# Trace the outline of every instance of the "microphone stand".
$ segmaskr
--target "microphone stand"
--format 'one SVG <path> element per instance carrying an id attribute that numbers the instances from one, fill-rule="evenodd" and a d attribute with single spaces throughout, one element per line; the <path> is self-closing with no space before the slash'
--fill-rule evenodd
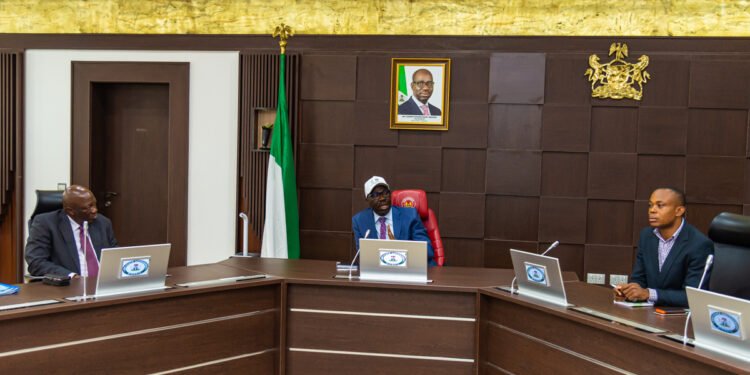
<path id="1" fill-rule="evenodd" d="M 708 271 L 712 264 L 713 260 L 713 254 L 709 254 L 707 258 L 703 273 L 703 274 L 698 285 L 698 289 L 701 289 Z M 688 325 L 690 321 L 692 310 L 690 310 L 687 315 L 683 333 L 683 346 L 687 345 L 688 338 L 687 335 Z"/>
<path id="2" fill-rule="evenodd" d="M 85 301 L 87 298 L 87 281 L 89 273 L 87 261 L 86 246 L 86 241 L 88 241 L 88 223 L 89 222 L 85 221 L 82 223 L 83 227 L 83 241 L 80 245 L 83 250 L 83 266 L 86 270 L 86 274 L 83 278 L 83 294 L 82 299 Z"/>
<path id="3" fill-rule="evenodd" d="M 361 246 L 360 246 L 357 251 L 351 263 L 349 268 L 349 272 L 348 279 L 350 280 L 352 279 L 352 275 L 353 265 L 357 258 L 360 252 L 361 248 Z M 370 230 L 368 229 L 365 234 L 363 238 L 367 238 L 369 236 Z"/>

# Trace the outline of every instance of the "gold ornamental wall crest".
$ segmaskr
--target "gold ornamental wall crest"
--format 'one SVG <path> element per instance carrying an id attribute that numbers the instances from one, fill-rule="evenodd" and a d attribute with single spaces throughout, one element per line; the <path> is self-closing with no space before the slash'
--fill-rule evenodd
<path id="1" fill-rule="evenodd" d="M 624 60 L 628 57 L 628 46 L 624 43 L 612 43 L 609 52 L 609 56 L 616 55 L 612 61 L 603 64 L 599 62 L 599 58 L 596 54 L 592 54 L 589 58 L 589 63 L 590 67 L 585 72 L 589 82 L 591 82 L 592 96 L 594 98 L 626 99 L 641 100 L 643 92 L 643 86 L 651 77 L 645 70 L 649 63 L 649 57 L 642 54 L 636 63 L 630 63 Z"/>

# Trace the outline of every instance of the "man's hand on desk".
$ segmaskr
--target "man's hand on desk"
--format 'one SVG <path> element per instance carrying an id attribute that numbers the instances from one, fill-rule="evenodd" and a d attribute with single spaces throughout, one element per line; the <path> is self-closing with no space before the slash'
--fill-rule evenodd
<path id="1" fill-rule="evenodd" d="M 621 285 L 614 289 L 615 291 L 615 298 L 619 300 L 624 299 L 628 301 L 643 301 L 648 300 L 649 296 L 649 289 L 641 288 L 639 284 L 635 283 L 629 283 Z"/>

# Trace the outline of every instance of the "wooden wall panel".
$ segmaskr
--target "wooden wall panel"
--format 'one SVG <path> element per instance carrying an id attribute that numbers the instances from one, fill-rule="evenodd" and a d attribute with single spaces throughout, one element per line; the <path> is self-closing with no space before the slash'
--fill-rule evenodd
<path id="1" fill-rule="evenodd" d="M 451 96 L 450 94 L 451 104 L 456 103 L 468 102 L 487 103 L 488 91 L 489 60 L 487 55 L 473 54 L 466 56 L 456 56 L 451 59 Z M 454 106 L 451 105 L 451 111 Z"/>
<path id="2" fill-rule="evenodd" d="M 689 106 L 693 108 L 730 108 L 747 109 L 750 102 L 750 61 L 704 61 L 698 60 L 691 63 L 689 87 Z"/>
<path id="3" fill-rule="evenodd" d="M 478 103 L 452 102 L 450 108 L 450 114 L 449 129 L 456 129 L 455 131 L 441 132 L 443 147 L 487 148 L 487 140 L 488 116 L 489 107 L 487 103 Z"/>
<path id="4" fill-rule="evenodd" d="M 449 149 L 445 148 L 442 154 L 442 173 L 441 191 L 453 192 L 484 193 L 485 189 L 485 173 L 486 151 L 482 149 L 478 150 L 474 149 Z"/>
<path id="5" fill-rule="evenodd" d="M 685 154 L 686 150 L 686 131 L 688 119 L 688 111 L 684 108 L 641 108 L 639 112 L 638 135 L 638 142 L 637 149 L 638 153 L 661 154 Z"/>
<path id="6" fill-rule="evenodd" d="M 585 198 L 568 198 L 542 197 L 540 201 L 539 240 L 552 242 L 558 240 L 563 243 L 581 244 L 585 243 L 586 235 L 586 224 L 587 202 Z"/>
<path id="7" fill-rule="evenodd" d="M 587 216 L 587 236 L 586 243 L 593 244 L 622 245 L 632 245 L 632 231 L 634 204 L 632 200 L 623 201 L 603 200 L 595 200 L 591 199 L 588 201 Z"/>
<path id="8" fill-rule="evenodd" d="M 587 191 L 589 197 L 599 199 L 608 199 L 631 200 L 635 198 L 636 182 L 637 154 L 611 153 L 603 153 L 593 152 L 589 154 L 589 170 L 588 174 L 589 180 Z"/>
<path id="9" fill-rule="evenodd" d="M 685 186 L 685 158 L 681 156 L 645 155 L 639 155 L 637 163 L 636 199 L 648 200 L 652 192 L 659 187 L 676 187 L 680 188 Z"/>
<path id="10" fill-rule="evenodd" d="M 487 193 L 496 194 L 534 196 L 539 195 L 541 174 L 541 152 L 537 151 L 495 150 L 488 150 L 487 155 Z"/>
<path id="11" fill-rule="evenodd" d="M 23 266 L 22 244 L 25 242 L 19 237 L 23 231 L 23 191 L 21 183 L 23 176 L 22 166 L 23 162 L 22 128 L 23 80 L 23 61 L 21 52 L 4 51 L 0 53 L 0 282 L 15 283 L 22 280 Z"/>
<path id="12" fill-rule="evenodd" d="M 748 110 L 691 109 L 689 113 L 689 119 L 687 131 L 687 153 L 693 155 L 738 156 L 746 156 L 748 121 Z"/>
<path id="13" fill-rule="evenodd" d="M 440 214 L 438 217 L 439 223 L 444 223 L 445 225 L 441 227 L 441 235 L 445 237 L 476 238 L 484 238 L 485 200 L 485 194 L 440 193 Z"/>
<path id="14" fill-rule="evenodd" d="M 590 122 L 590 107 L 578 106 L 561 106 L 545 105 L 543 110 L 542 125 L 542 150 L 550 151 L 589 152 Z"/>
<path id="15" fill-rule="evenodd" d="M 488 148 L 515 149 L 526 149 L 537 150 L 541 149 L 542 106 L 534 105 L 512 105 L 494 104 L 490 106 L 489 113 Z"/>
<path id="16" fill-rule="evenodd" d="M 586 197 L 588 182 L 588 164 L 589 154 L 585 153 L 571 153 L 543 152 L 542 157 L 541 191 L 543 196 Z"/>
<path id="17" fill-rule="evenodd" d="M 545 80 L 545 70 L 546 66 L 545 55 L 541 53 L 522 53 L 518 54 L 509 53 L 493 54 L 490 58 L 490 82 L 489 103 L 540 104 L 544 104 Z"/>
<path id="18" fill-rule="evenodd" d="M 679 48 L 667 40 L 633 39 L 630 61 L 645 53 L 650 56 L 650 79 L 644 86 L 643 101 L 591 99 L 591 86 L 584 75 L 591 53 L 609 62 L 601 39 L 569 38 L 540 41 L 530 40 L 509 45 L 457 38 L 454 44 L 441 44 L 442 37 L 412 46 L 413 55 L 452 58 L 451 109 L 448 132 L 389 130 L 390 59 L 406 55 L 356 42 L 370 38 L 355 37 L 346 44 L 319 44 L 304 50 L 300 91 L 302 99 L 299 179 L 304 258 L 347 260 L 352 254 L 349 216 L 366 207 L 361 185 L 372 175 L 384 176 L 394 189 L 425 188 L 446 244 L 447 264 L 509 267 L 508 247 L 537 251 L 557 239 L 563 243 L 555 252 L 565 270 L 575 271 L 584 280 L 587 272 L 629 274 L 640 230 L 647 225 L 647 200 L 655 187 L 672 186 L 686 190 L 689 203 L 688 220 L 704 231 L 716 212 L 750 210 L 750 143 L 747 112 L 750 106 L 750 48 L 721 52 L 706 52 L 709 45 L 686 39 Z M 478 53 L 466 54 L 464 42 L 472 44 Z M 336 37 L 315 37 L 323 41 Z"/>
<path id="19" fill-rule="evenodd" d="M 302 60 L 301 73 L 301 100 L 355 100 L 357 76 L 356 72 L 357 64 L 357 60 L 356 56 L 346 55 L 308 55 Z"/>
<path id="20" fill-rule="evenodd" d="M 539 198 L 533 197 L 497 196 L 488 195 L 486 199 L 485 222 L 485 238 L 513 240 L 536 241 L 538 237 L 539 217 Z"/>
<path id="21" fill-rule="evenodd" d="M 484 267 L 484 256 L 483 251 L 484 247 L 483 240 L 479 239 L 471 239 L 444 237 L 443 242 L 445 249 L 445 255 L 446 259 L 450 259 L 450 263 L 445 264 L 449 266 L 468 267 Z"/>
<path id="22" fill-rule="evenodd" d="M 355 117 L 355 106 L 353 102 L 326 101 L 308 101 L 301 104 L 301 115 L 305 122 L 305 131 L 302 133 L 301 142 L 305 143 L 324 144 L 340 144 L 349 145 L 353 143 L 353 125 Z"/>
<path id="23" fill-rule="evenodd" d="M 742 204 L 744 193 L 743 185 L 744 181 L 745 159 L 734 157 L 688 156 L 686 166 L 686 191 L 689 201 L 699 203 L 721 203 Z"/>
<path id="24" fill-rule="evenodd" d="M 628 153 L 636 152 L 637 138 L 637 128 L 638 110 L 634 108 L 602 107 L 593 107 L 591 114 L 591 151 L 598 152 L 619 152 Z"/>

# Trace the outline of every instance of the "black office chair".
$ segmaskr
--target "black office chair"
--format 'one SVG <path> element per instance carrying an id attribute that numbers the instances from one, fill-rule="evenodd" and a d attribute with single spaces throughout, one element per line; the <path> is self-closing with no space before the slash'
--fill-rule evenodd
<path id="1" fill-rule="evenodd" d="M 29 230 L 35 217 L 40 214 L 50 212 L 62 208 L 62 202 L 63 190 L 36 190 L 37 199 L 37 203 L 35 208 L 28 223 Z"/>
<path id="2" fill-rule="evenodd" d="M 731 213 L 723 212 L 715 217 L 710 225 L 708 235 L 714 242 L 715 256 L 708 290 L 740 298 L 750 299 L 750 278 L 748 274 L 750 270 L 750 217 Z"/>

